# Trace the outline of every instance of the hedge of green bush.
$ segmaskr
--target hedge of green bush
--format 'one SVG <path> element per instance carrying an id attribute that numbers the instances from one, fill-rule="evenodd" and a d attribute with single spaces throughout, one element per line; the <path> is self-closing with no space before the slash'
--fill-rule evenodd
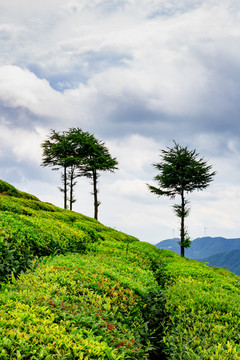
<path id="1" fill-rule="evenodd" d="M 197 359 L 216 360 L 240 359 L 240 310 L 239 306 L 240 286 L 240 278 L 225 269 L 213 268 L 199 262 L 183 258 L 168 250 L 160 250 L 148 243 L 144 243 L 131 236 L 107 227 L 95 220 L 80 214 L 64 210 L 47 203 L 43 203 L 33 196 L 20 192 L 10 185 L 0 181 L 0 359 L 7 360 L 23 359 L 30 360 L 42 359 L 46 360 L 105 359 L 193 360 Z"/>
<path id="2" fill-rule="evenodd" d="M 169 319 L 164 328 L 163 341 L 166 346 L 166 352 L 169 359 L 178 360 L 182 359 L 191 360 L 198 359 L 221 360 L 240 359 L 240 308 L 239 304 L 240 292 L 240 277 L 226 270 L 218 268 L 212 268 L 195 260 L 185 259 L 167 250 L 160 251 L 165 264 L 165 270 L 170 276 L 171 281 L 165 287 L 165 295 L 167 300 L 166 309 L 169 315 Z"/>
<path id="3" fill-rule="evenodd" d="M 0 358 L 4 360 L 11 359 L 128 359 L 154 359 L 155 353 L 160 354 L 160 347 L 155 337 L 163 317 L 164 310 L 164 299 L 155 276 L 151 268 L 152 259 L 156 258 L 157 249 L 150 247 L 141 253 L 142 243 L 131 244 L 127 251 L 118 241 L 118 247 L 113 247 L 113 242 L 107 241 L 104 251 L 99 250 L 85 254 L 78 254 L 58 255 L 38 260 L 32 269 L 26 273 L 20 275 L 18 279 L 12 278 L 13 283 L 4 284 L 0 293 Z M 155 297 L 159 305 L 156 310 Z"/>
<path id="4" fill-rule="evenodd" d="M 94 250 L 96 243 L 109 239 L 114 239 L 129 243 L 137 240 L 130 236 L 109 228 L 101 224 L 96 220 L 80 214 L 58 208 L 50 204 L 41 202 L 35 197 L 31 195 L 27 196 L 10 185 L 4 182 L 0 181 L 0 210 L 1 214 L 0 219 L 0 281 L 8 280 L 12 275 L 17 276 L 21 271 L 25 271 L 30 265 L 32 260 L 39 257 L 70 252 L 77 252 L 84 253 L 90 250 Z"/>
<path id="5" fill-rule="evenodd" d="M 39 201 L 40 200 L 36 197 L 32 195 L 25 192 L 20 191 L 15 188 L 15 187 L 8 183 L 1 180 L 0 181 L 0 193 L 1 195 L 5 195 L 17 197 L 22 198 L 35 200 Z"/>

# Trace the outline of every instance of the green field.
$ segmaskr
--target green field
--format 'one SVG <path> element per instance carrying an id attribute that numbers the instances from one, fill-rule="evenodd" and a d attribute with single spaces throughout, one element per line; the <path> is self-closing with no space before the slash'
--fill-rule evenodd
<path id="1" fill-rule="evenodd" d="M 93 219 L 77 213 L 64 210 L 40 201 L 35 197 L 17 190 L 7 183 L 0 180 L 0 359 L 56 359 L 60 360 L 83 359 L 211 359 L 217 360 L 240 359 L 240 309 L 239 305 L 240 285 L 239 277 L 228 271 L 218 268 L 211 268 L 199 262 L 183 258 L 168 250 L 160 250 L 148 243 L 141 242 L 133 237 L 105 226 Z"/>

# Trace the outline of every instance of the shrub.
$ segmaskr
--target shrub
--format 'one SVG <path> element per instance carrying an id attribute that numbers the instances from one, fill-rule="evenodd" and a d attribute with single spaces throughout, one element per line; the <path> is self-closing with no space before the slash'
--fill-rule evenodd
<path id="1" fill-rule="evenodd" d="M 0 193 L 1 195 L 5 195 L 17 197 L 22 198 L 36 200 L 38 200 L 38 198 L 32 195 L 25 192 L 20 191 L 15 188 L 15 187 L 8 183 L 1 180 L 0 181 Z"/>
<path id="2" fill-rule="evenodd" d="M 171 279 L 170 285 L 166 287 L 164 292 L 166 297 L 166 310 L 169 316 L 164 325 L 163 338 L 163 342 L 165 345 L 165 352 L 168 359 L 180 360 L 205 359 L 214 360 L 239 359 L 240 355 L 239 333 L 240 319 L 239 298 L 240 292 L 239 281 L 239 277 L 227 271 L 220 269 L 212 269 L 206 265 L 193 260 L 183 259 L 175 253 L 171 259 L 168 255 L 168 251 L 164 250 L 162 254 L 164 258 L 165 268 Z"/>
<path id="3" fill-rule="evenodd" d="M 5 285 L 0 297 L 0 358 L 8 360 L 20 358 L 35 359 L 101 359 L 150 359 L 150 353 L 153 348 L 150 337 L 153 332 L 147 324 L 148 320 L 144 314 L 149 307 L 145 300 L 153 307 L 148 290 L 154 280 L 149 275 L 143 278 L 142 292 L 146 294 L 144 298 L 134 291 L 133 287 L 137 288 L 139 280 L 135 275 L 134 265 L 129 266 L 129 276 L 125 272 L 122 257 L 115 258 L 115 262 L 110 268 L 110 258 L 107 264 L 101 253 L 84 255 L 80 254 L 62 255 L 39 262 L 35 270 L 21 275 L 16 283 Z M 125 274 L 125 281 L 115 280 L 117 261 L 119 274 Z M 139 270 L 139 275 L 144 274 Z"/>

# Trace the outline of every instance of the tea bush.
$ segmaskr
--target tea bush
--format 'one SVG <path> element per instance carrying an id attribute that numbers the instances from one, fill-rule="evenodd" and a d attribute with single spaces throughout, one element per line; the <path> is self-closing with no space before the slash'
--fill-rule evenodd
<path id="1" fill-rule="evenodd" d="M 166 310 L 169 316 L 168 320 L 165 324 L 164 330 L 163 341 L 166 347 L 165 351 L 169 359 L 179 360 L 183 359 L 189 360 L 198 359 L 221 360 L 240 359 L 240 338 L 239 334 L 240 320 L 240 310 L 239 306 L 240 286 L 239 276 L 233 274 L 227 270 L 215 268 L 211 268 L 206 265 L 190 259 L 184 259 L 177 255 L 166 250 L 161 252 L 165 265 L 165 270 L 170 276 L 170 283 L 165 287 L 166 305 Z"/>
<path id="2" fill-rule="evenodd" d="M 143 244 L 133 237 L 105 226 L 93 219 L 76 213 L 60 209 L 30 197 L 21 196 L 17 189 L 9 195 L 0 195 L 0 241 L 0 273 L 2 284 L 0 295 L 0 359 L 150 359 L 159 346 L 155 340 L 156 331 L 151 324 L 161 322 L 163 311 L 157 311 L 151 294 L 158 288 L 157 267 L 151 267 L 158 255 L 158 250 L 149 244 Z M 26 273 L 20 273 L 28 268 L 32 268 Z M 12 280 L 7 285 L 6 280 Z"/>
<path id="3" fill-rule="evenodd" d="M 0 300 L 0 359 L 7 359 L 126 359 L 150 359 L 154 347 L 151 341 L 155 330 L 148 326 L 150 317 L 160 320 L 156 313 L 152 314 L 151 309 L 146 301 L 150 301 L 150 291 L 157 287 L 157 283 L 151 271 L 146 272 L 129 261 L 127 266 L 125 262 L 125 253 L 120 257 L 115 254 L 114 261 L 111 266 L 111 258 L 99 253 L 59 255 L 41 260 L 33 270 L 21 275 L 13 284 L 5 284 L 2 290 Z"/>
<path id="4" fill-rule="evenodd" d="M 8 183 L 1 180 L 0 181 L 0 194 L 5 195 L 11 196 L 28 199 L 38 200 L 38 198 L 30 194 L 17 190 L 15 187 Z"/>
<path id="5" fill-rule="evenodd" d="M 0 221 L 0 281 L 7 281 L 12 275 L 17 276 L 21 271 L 25 271 L 33 259 L 38 257 L 71 252 L 79 252 L 83 253 L 90 250 L 94 251 L 96 243 L 109 239 L 121 241 L 132 242 L 138 240 L 130 236 L 109 228 L 101 224 L 96 220 L 80 214 L 58 208 L 50 204 L 39 201 L 36 197 L 23 193 L 16 189 L 11 185 L 0 180 L 0 210 L 1 214 Z"/>
<path id="6" fill-rule="evenodd" d="M 239 306 L 240 284 L 239 277 L 223 269 L 213 268 L 193 260 L 182 258 L 169 250 L 160 250 L 148 243 L 144 243 L 131 236 L 105 226 L 90 217 L 58 208 L 48 203 L 43 203 L 33 196 L 19 191 L 10 185 L 0 181 L 0 287 L 0 360 L 24 359 L 28 360 L 41 359 L 47 360 L 106 359 L 192 360 L 196 359 L 217 360 L 240 359 L 240 311 Z"/>

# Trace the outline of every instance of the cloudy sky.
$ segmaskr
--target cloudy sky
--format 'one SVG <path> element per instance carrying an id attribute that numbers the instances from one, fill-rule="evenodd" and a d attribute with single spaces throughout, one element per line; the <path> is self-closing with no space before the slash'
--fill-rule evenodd
<path id="1" fill-rule="evenodd" d="M 119 161 L 119 171 L 102 174 L 99 184 L 101 205 L 99 209 L 99 220 L 106 225 L 136 236 L 141 240 L 153 243 L 178 235 L 179 223 L 172 210 L 173 202 L 166 198 L 159 198 L 149 192 L 146 183 L 151 183 L 156 172 L 151 163 L 158 162 L 161 149 L 172 146 L 174 140 L 181 145 L 194 149 L 212 165 L 217 174 L 207 190 L 190 194 L 191 212 L 187 222 L 189 234 L 192 239 L 206 235 L 211 236 L 240 237 L 239 215 L 240 208 L 240 3 L 236 0 L 42 0 L 37 2 L 30 0 L 0 0 L 0 178 L 46 201 L 62 207 L 63 200 L 58 188 L 61 184 L 60 173 L 40 166 L 42 157 L 41 145 L 52 128 L 60 131 L 79 126 L 104 141 L 110 152 Z M 91 184 L 85 179 L 80 179 L 76 191 L 77 200 L 73 210 L 93 216 L 93 204 Z"/>

